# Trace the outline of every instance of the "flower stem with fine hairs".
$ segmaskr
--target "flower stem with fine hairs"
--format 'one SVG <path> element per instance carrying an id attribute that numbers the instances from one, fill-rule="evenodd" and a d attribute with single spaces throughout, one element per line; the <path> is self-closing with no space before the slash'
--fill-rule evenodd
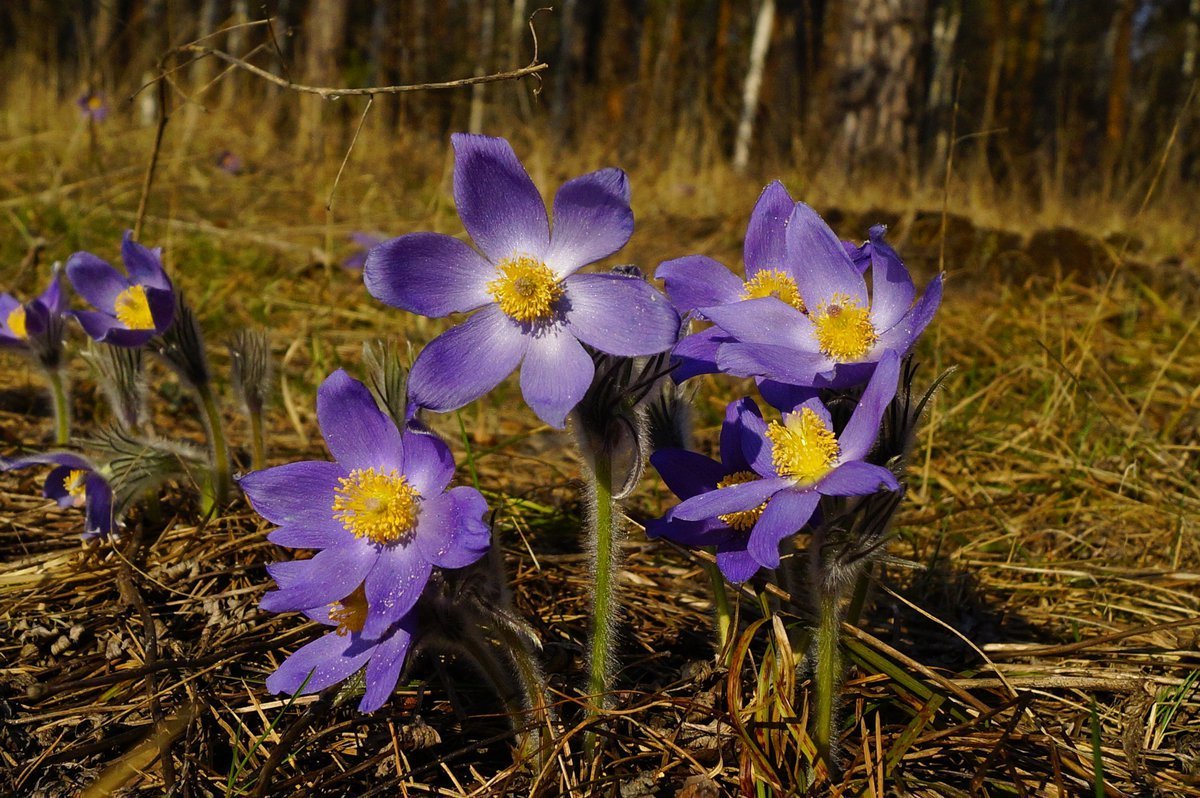
<path id="1" fill-rule="evenodd" d="M 266 468 L 263 422 L 261 413 L 251 412 L 250 417 L 252 440 L 252 468 L 256 471 Z"/>
<path id="2" fill-rule="evenodd" d="M 603 706 L 614 658 L 613 633 L 616 610 L 616 564 L 619 541 L 620 512 L 613 495 L 611 456 L 606 452 L 596 455 L 590 486 L 592 495 L 591 542 L 593 546 L 593 594 L 590 668 L 587 689 L 589 701 L 589 717 L 595 717 Z M 584 739 L 589 752 L 594 742 L 594 734 Z"/>
<path id="3" fill-rule="evenodd" d="M 62 371 L 58 369 L 48 369 L 47 374 L 51 389 L 53 415 L 55 422 L 55 445 L 64 445 L 69 441 L 70 427 L 70 408 Z"/>
<path id="4" fill-rule="evenodd" d="M 231 469 L 229 453 L 223 430 L 220 414 L 208 382 L 195 386 L 206 418 L 212 452 L 212 476 L 210 489 L 212 493 L 211 499 L 215 505 L 220 505 L 225 501 L 229 493 L 231 484 Z"/>
<path id="5" fill-rule="evenodd" d="M 705 560 L 704 566 L 710 578 L 714 600 L 714 609 L 715 629 L 717 636 L 717 659 L 718 665 L 727 665 L 731 650 L 729 646 L 732 626 L 732 613 L 723 575 L 716 563 Z"/>
<path id="6" fill-rule="evenodd" d="M 831 753 L 833 741 L 836 737 L 835 727 L 836 721 L 834 707 L 842 676 L 842 659 L 840 649 L 840 628 L 841 618 L 838 596 L 832 593 L 823 593 L 819 601 L 819 616 L 815 639 L 815 657 L 814 670 L 815 688 L 814 739 L 819 755 L 832 770 L 833 766 Z"/>

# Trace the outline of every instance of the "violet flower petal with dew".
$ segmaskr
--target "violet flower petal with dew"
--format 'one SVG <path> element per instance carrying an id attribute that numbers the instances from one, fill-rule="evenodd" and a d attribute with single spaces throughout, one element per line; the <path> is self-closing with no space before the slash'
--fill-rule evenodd
<path id="1" fill-rule="evenodd" d="M 666 351 L 675 343 L 680 319 L 665 298 L 641 278 L 611 274 L 576 274 L 580 268 L 614 253 L 626 244 L 634 228 L 626 175 L 619 169 L 603 169 L 571 180 L 561 186 L 553 202 L 553 229 L 539 192 L 506 140 L 470 134 L 454 134 L 454 196 L 459 215 L 477 250 L 450 236 L 430 233 L 409 234 L 381 244 L 368 254 L 363 279 L 371 295 L 387 304 L 430 317 L 475 311 L 464 323 L 442 334 L 420 352 L 409 378 L 411 403 L 437 411 L 450 411 L 481 397 L 520 366 L 523 397 L 545 423 L 560 429 L 590 383 L 594 366 L 579 342 L 613 355 L 640 356 Z"/>
<path id="2" fill-rule="evenodd" d="M 127 231 L 122 242 L 122 258 L 129 276 L 121 274 L 105 261 L 88 252 L 77 252 L 68 259 L 66 269 L 68 278 L 78 294 L 90 303 L 95 310 L 79 311 L 74 314 L 87 334 L 97 341 L 120 346 L 137 347 L 145 344 L 156 335 L 161 335 L 174 321 L 176 305 L 173 285 L 162 266 L 160 249 L 149 249 L 133 240 L 131 231 Z"/>

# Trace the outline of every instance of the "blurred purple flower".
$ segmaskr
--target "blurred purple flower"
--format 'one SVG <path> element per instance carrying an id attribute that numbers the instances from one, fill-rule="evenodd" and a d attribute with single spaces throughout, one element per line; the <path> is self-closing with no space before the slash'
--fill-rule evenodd
<path id="1" fill-rule="evenodd" d="M 236 154 L 229 150 L 223 150 L 218 153 L 215 161 L 218 168 L 231 175 L 237 175 L 241 173 L 244 167 L 243 160 Z"/>
<path id="2" fill-rule="evenodd" d="M 869 246 L 871 293 L 869 300 L 866 283 L 845 245 L 809 206 L 797 202 L 785 227 L 786 255 L 803 307 L 771 295 L 723 305 L 716 302 L 697 310 L 729 336 L 718 341 L 716 362 L 721 371 L 734 375 L 758 377 L 792 385 L 839 388 L 864 383 L 887 351 L 905 355 L 931 320 L 942 298 L 942 274 L 934 278 L 921 298 L 914 303 L 915 289 L 911 276 L 894 250 L 884 241 L 884 226 L 871 227 Z"/>
<path id="3" fill-rule="evenodd" d="M 61 319 L 68 306 L 62 292 L 60 275 L 56 270 L 48 286 L 39 297 L 22 304 L 8 293 L 0 294 L 0 347 L 16 349 L 31 353 L 36 352 L 35 342 L 42 336 L 61 334 Z M 50 341 L 49 346 L 62 343 Z"/>
<path id="4" fill-rule="evenodd" d="M 402 431 L 379 409 L 366 387 L 338 369 L 318 388 L 317 413 L 322 433 L 335 461 L 303 461 L 254 472 L 238 480 L 255 511 L 279 526 L 267 538 L 282 546 L 321 550 L 310 560 L 277 563 L 267 567 L 281 588 L 265 594 L 260 606 L 267 611 L 305 611 L 343 600 L 363 584 L 368 612 L 360 632 L 368 640 L 378 640 L 411 610 L 435 567 L 460 569 L 482 557 L 490 543 L 490 531 L 483 518 L 487 508 L 481 493 L 470 487 L 447 488 L 456 468 L 450 451 L 440 437 L 411 425 Z"/>
<path id="5" fill-rule="evenodd" d="M 604 169 L 567 181 L 557 192 L 553 205 L 554 226 L 551 230 L 545 204 L 507 140 L 467 134 L 455 134 L 454 196 L 460 219 L 483 256 L 458 239 L 435 233 L 413 233 L 384 243 L 369 252 L 363 276 L 369 293 L 387 304 L 432 318 L 476 310 L 466 321 L 433 340 L 419 355 L 410 374 L 409 393 L 416 404 L 437 411 L 454 410 L 485 394 L 520 366 L 521 390 L 526 402 L 544 422 L 560 429 L 591 383 L 595 365 L 582 344 L 617 356 L 641 356 L 665 351 L 675 343 L 680 319 L 667 300 L 643 279 L 619 274 L 580 274 L 578 269 L 621 250 L 634 230 L 627 177 L 620 169 Z"/>
<path id="6" fill-rule="evenodd" d="M 361 271 L 364 267 L 369 251 L 385 241 L 383 237 L 359 231 L 351 232 L 349 236 L 356 246 L 355 251 L 340 262 L 343 268 L 353 271 Z"/>
<path id="7" fill-rule="evenodd" d="M 35 465 L 54 465 L 44 482 L 43 495 L 56 501 L 60 507 L 85 507 L 85 528 L 82 536 L 85 540 L 110 537 L 116 525 L 113 514 L 113 492 L 111 486 L 95 465 L 85 458 L 69 452 L 49 452 L 10 459 L 0 458 L 0 470 L 6 471 L 24 468 Z"/>
<path id="8" fill-rule="evenodd" d="M 75 290 L 97 310 L 79 311 L 74 314 L 88 335 L 98 341 L 120 346 L 133 347 L 142 346 L 155 336 L 163 333 L 173 322 L 175 315 L 175 298 L 173 286 L 161 263 L 161 248 L 149 249 L 133 240 L 131 232 L 127 231 L 122 242 L 121 255 L 129 276 L 123 276 L 108 263 L 88 252 L 76 252 L 67 261 L 67 275 Z"/>
<path id="9" fill-rule="evenodd" d="M 898 490 L 900 485 L 889 469 L 864 462 L 878 435 L 881 417 L 898 388 L 900 357 L 891 350 L 883 355 L 858 405 L 840 436 L 835 435 L 828 411 L 818 399 L 809 399 L 784 416 L 782 422 L 766 423 L 750 399 L 731 406 L 722 435 L 722 464 L 701 465 L 697 459 L 658 452 L 652 460 L 672 490 L 685 499 L 654 526 L 655 532 L 686 542 L 688 538 L 727 551 L 721 569 L 731 581 L 745 581 L 758 567 L 775 568 L 780 563 L 779 544 L 801 529 L 816 511 L 821 495 L 842 496 L 868 495 L 881 489 Z"/>
<path id="10" fill-rule="evenodd" d="M 94 122 L 102 122 L 106 120 L 109 110 L 105 94 L 100 91 L 88 91 L 77 97 L 76 104 L 84 118 Z"/>
<path id="11" fill-rule="evenodd" d="M 288 657 L 266 681 L 268 692 L 279 694 L 312 694 L 343 681 L 364 667 L 365 692 L 357 708 L 364 713 L 372 712 L 384 704 L 394 690 L 416 632 L 416 612 L 410 611 L 376 638 L 367 638 L 362 633 L 367 617 L 367 603 L 364 586 L 360 584 L 352 593 L 338 601 L 304 612 L 308 617 L 334 629 L 316 640 L 307 644 Z M 290 577 L 280 573 L 276 578 L 285 580 Z"/>

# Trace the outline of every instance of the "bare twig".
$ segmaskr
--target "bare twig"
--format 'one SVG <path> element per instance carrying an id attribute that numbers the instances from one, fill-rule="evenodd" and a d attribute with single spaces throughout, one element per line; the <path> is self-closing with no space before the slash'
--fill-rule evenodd
<path id="1" fill-rule="evenodd" d="M 369 96 L 354 133 L 334 180 L 325 208 L 327 212 L 332 212 L 333 201 L 336 190 L 348 161 L 361 132 L 369 111 L 374 101 L 374 96 Z"/>

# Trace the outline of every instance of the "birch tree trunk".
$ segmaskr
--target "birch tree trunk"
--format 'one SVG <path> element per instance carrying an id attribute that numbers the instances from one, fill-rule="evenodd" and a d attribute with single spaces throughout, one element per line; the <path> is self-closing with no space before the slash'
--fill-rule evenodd
<path id="1" fill-rule="evenodd" d="M 750 152 L 750 145 L 762 82 L 762 77 L 774 22 L 775 8 L 775 0 L 763 0 L 758 13 L 751 47 L 750 62 L 743 88 L 742 101 L 742 111 L 735 141 L 733 164 L 736 171 L 743 172 L 747 168 Z"/>
<path id="2" fill-rule="evenodd" d="M 949 0 L 939 6 L 935 14 L 932 33 L 933 64 L 928 98 L 926 106 L 927 117 L 934 132 L 933 162 L 938 168 L 945 163 L 951 146 L 950 137 L 951 121 L 949 117 L 952 112 L 954 97 L 953 55 L 962 19 L 962 6 L 960 0 Z"/>

